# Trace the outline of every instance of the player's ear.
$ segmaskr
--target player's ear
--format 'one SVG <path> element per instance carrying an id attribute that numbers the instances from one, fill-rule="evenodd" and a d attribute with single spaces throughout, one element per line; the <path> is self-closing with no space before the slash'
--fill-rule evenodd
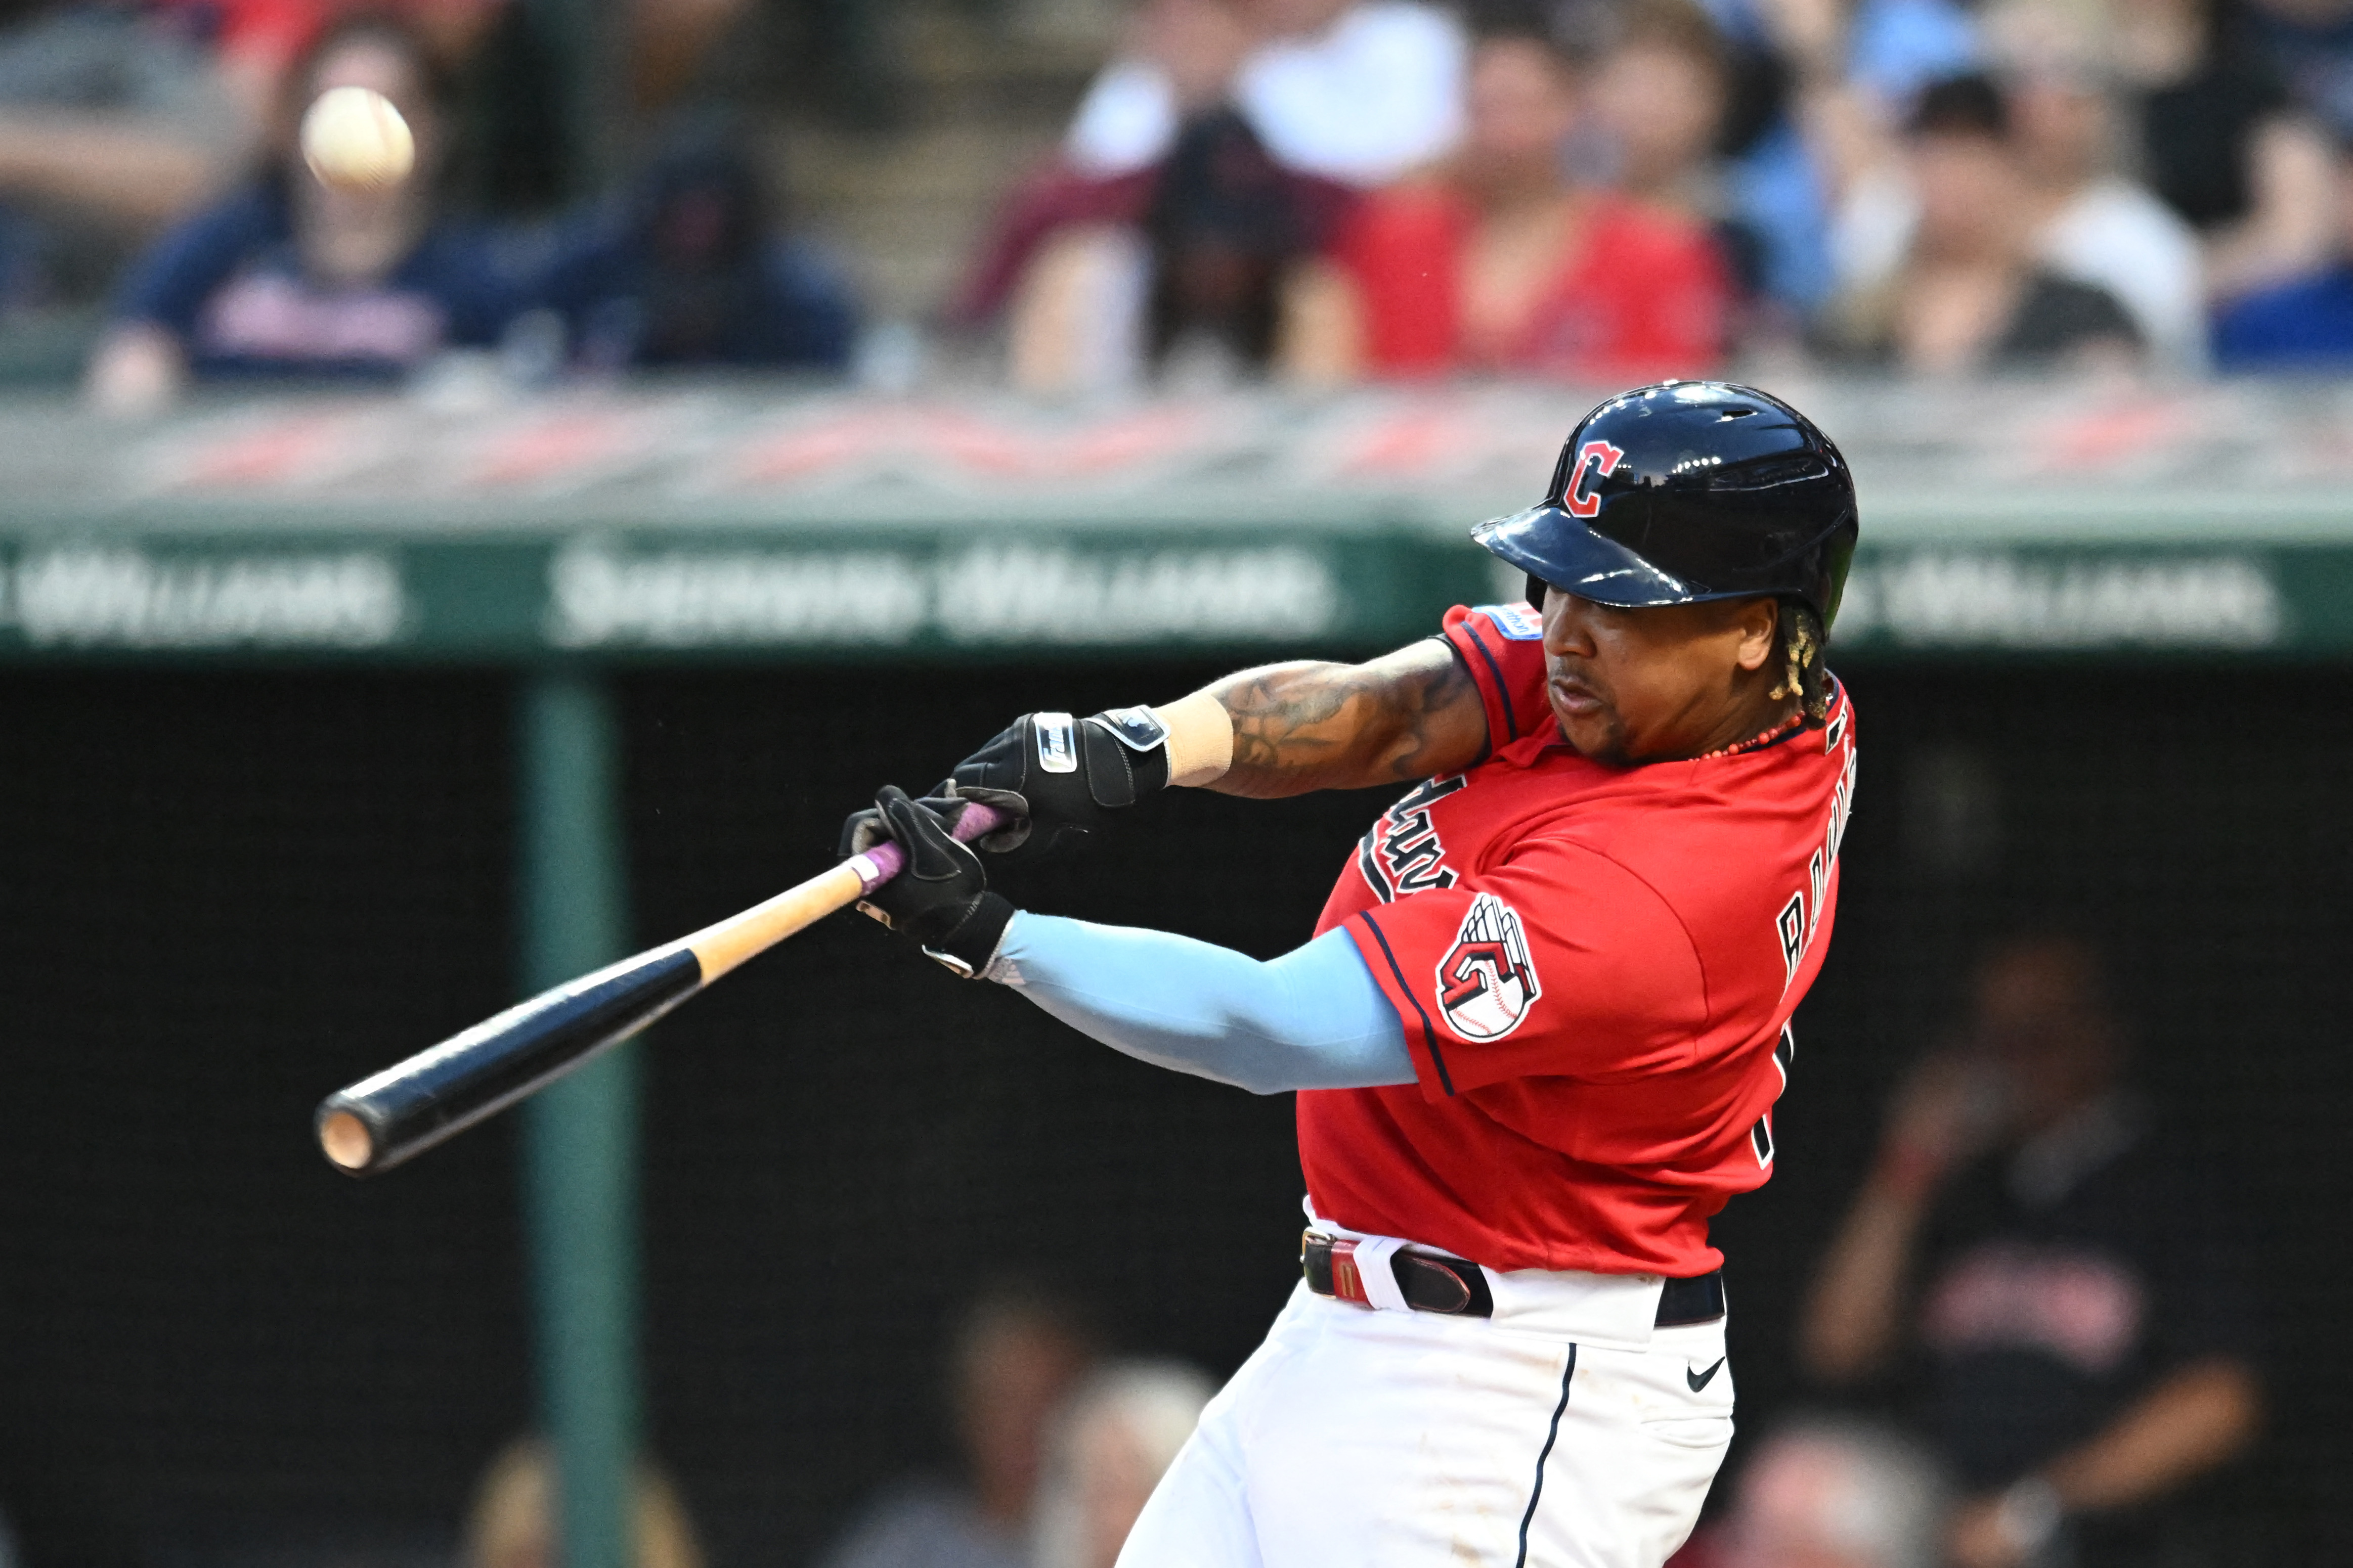
<path id="1" fill-rule="evenodd" d="M 1770 595 L 1738 602 L 1733 624 L 1740 636 L 1736 647 L 1736 661 L 1739 668 L 1749 672 L 1763 669 L 1775 654 L 1778 640 L 1779 605 Z"/>

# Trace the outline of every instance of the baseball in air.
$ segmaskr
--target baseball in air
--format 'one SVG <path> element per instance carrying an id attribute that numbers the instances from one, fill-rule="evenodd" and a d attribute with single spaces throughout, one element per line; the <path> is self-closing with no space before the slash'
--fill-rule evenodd
<path id="1" fill-rule="evenodd" d="M 417 151 L 411 131 L 397 109 L 385 96 L 364 87 L 343 85 L 322 93 L 305 113 L 301 129 L 301 147 L 306 162 L 315 175 L 329 187 L 350 192 L 383 191 L 404 181 L 413 169 Z"/>

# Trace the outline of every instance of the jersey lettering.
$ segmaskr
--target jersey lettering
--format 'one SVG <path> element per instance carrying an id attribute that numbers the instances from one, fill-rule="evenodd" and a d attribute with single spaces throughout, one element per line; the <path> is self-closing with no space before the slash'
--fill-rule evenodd
<path id="1" fill-rule="evenodd" d="M 1771 1124 L 1771 1110 L 1769 1107 L 1752 1127 L 1750 1137 L 1751 1146 L 1760 1169 L 1770 1166 L 1775 1157 L 1776 1149 Z M 1787 1090 L 1795 1053 L 1794 1033 L 1791 1025 L 1785 1023 L 1771 1058 L 1779 1076 L 1780 1083 L 1775 1098 Z"/>
<path id="2" fill-rule="evenodd" d="M 1455 942 L 1439 963 L 1437 973 L 1440 1009 L 1456 1033 L 1468 1041 L 1490 1041 L 1508 1036 L 1524 1021 L 1541 991 L 1518 912 L 1490 892 L 1477 893 L 1458 931 Z"/>
<path id="3" fill-rule="evenodd" d="M 1793 979 L 1805 951 L 1808 930 L 1806 893 L 1801 890 L 1792 895 L 1777 918 L 1776 925 L 1785 965 L 1786 980 Z"/>
<path id="4" fill-rule="evenodd" d="M 1426 781 L 1389 808 L 1359 842 L 1359 868 L 1367 884 L 1385 904 L 1409 894 L 1453 887 L 1457 879 L 1455 873 L 1444 866 L 1444 849 L 1429 811 L 1434 802 L 1464 787 L 1466 777 L 1456 775 Z"/>
<path id="5" fill-rule="evenodd" d="M 1849 745 L 1843 768 L 1835 783 L 1821 844 L 1810 856 L 1807 869 L 1807 886 L 1793 893 L 1775 918 L 1776 934 L 1785 965 L 1785 987 L 1794 980 L 1814 935 L 1821 914 L 1828 906 L 1830 877 L 1836 864 L 1851 812 L 1857 773 L 1857 756 Z M 1848 737 L 1848 714 L 1843 706 L 1825 729 L 1832 751 Z"/>

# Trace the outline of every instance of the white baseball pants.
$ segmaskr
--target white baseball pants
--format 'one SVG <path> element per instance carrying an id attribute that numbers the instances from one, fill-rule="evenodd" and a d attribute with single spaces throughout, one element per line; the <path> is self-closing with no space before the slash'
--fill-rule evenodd
<path id="1" fill-rule="evenodd" d="M 1493 1320 L 1368 1308 L 1297 1289 L 1261 1345 L 1215 1399 L 1146 1506 L 1118 1560 L 1118 1568 L 1656 1568 L 1686 1540 L 1732 1436 L 1734 1396 L 1723 1322 L 1652 1330 L 1658 1280 L 1489 1272 L 1498 1310 Z"/>

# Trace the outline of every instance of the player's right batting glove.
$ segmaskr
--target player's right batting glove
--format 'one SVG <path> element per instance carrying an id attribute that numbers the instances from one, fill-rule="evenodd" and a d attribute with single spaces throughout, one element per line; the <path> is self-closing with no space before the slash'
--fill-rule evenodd
<path id="1" fill-rule="evenodd" d="M 1016 818 L 1013 825 L 978 840 L 981 847 L 1018 866 L 1077 848 L 1103 829 L 1111 812 L 1124 808 L 1166 786 L 1170 775 L 1166 727 L 1152 709 L 1137 707 L 1112 710 L 1079 721 L 1060 711 L 1025 714 L 955 768 L 952 777 L 958 796 L 995 805 Z"/>
<path id="2" fill-rule="evenodd" d="M 941 810 L 960 804 L 944 798 L 916 802 L 895 785 L 881 789 L 873 810 L 856 813 L 845 824 L 841 849 L 844 858 L 866 851 L 887 838 L 902 845 L 908 858 L 904 869 L 867 895 L 858 907 L 892 930 L 914 937 L 928 955 L 966 978 L 982 972 L 992 959 L 1015 909 L 1008 900 L 987 888 L 986 873 L 975 851 L 951 836 L 952 818 Z"/>

